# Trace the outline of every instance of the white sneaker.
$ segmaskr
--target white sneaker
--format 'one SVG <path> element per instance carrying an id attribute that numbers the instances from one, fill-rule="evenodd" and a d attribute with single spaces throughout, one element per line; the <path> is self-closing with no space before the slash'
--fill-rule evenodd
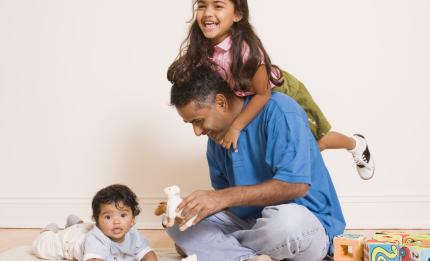
<path id="1" fill-rule="evenodd" d="M 351 152 L 359 175 L 362 179 L 367 180 L 372 178 L 374 174 L 375 167 L 374 160 L 370 153 L 366 140 L 363 135 L 358 134 L 354 134 L 353 137 L 355 139 L 356 143 L 356 147 L 352 150 L 348 151 Z"/>

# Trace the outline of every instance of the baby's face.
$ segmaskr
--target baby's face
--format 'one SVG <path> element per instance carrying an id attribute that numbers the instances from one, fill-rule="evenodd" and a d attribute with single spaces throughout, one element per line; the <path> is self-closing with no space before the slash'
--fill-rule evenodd
<path id="1" fill-rule="evenodd" d="M 123 242 L 124 238 L 126 234 L 135 223 L 135 220 L 130 207 L 126 206 L 121 202 L 117 206 L 113 203 L 109 204 L 102 204 L 100 208 L 100 213 L 98 219 L 98 225 L 102 232 L 112 240 L 119 243 Z"/>

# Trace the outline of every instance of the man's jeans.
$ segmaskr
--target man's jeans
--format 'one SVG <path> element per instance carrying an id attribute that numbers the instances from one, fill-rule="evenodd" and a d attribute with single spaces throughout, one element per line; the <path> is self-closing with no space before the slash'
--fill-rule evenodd
<path id="1" fill-rule="evenodd" d="M 303 206 L 293 203 L 265 207 L 262 213 L 262 217 L 257 219 L 242 220 L 230 212 L 226 211 L 220 212 L 203 220 L 196 225 L 189 228 L 185 232 L 180 232 L 177 225 L 167 229 L 168 234 L 187 255 L 196 254 L 198 261 L 236 261 L 246 260 L 253 256 L 265 254 L 277 260 L 312 261 L 321 260 L 326 256 L 329 246 L 328 237 L 323 226 L 313 213 Z"/>

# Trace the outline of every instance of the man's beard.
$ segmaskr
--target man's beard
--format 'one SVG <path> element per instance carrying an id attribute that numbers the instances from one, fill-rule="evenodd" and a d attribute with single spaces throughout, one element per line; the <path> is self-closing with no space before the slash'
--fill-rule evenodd
<path id="1" fill-rule="evenodd" d="M 215 142 L 215 143 L 220 144 L 220 143 L 224 137 L 224 136 L 226 132 L 208 132 L 210 133 L 206 135 Z"/>

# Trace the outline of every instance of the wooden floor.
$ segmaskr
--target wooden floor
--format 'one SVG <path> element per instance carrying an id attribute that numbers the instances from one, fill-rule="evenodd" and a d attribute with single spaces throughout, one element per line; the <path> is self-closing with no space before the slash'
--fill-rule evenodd
<path id="1" fill-rule="evenodd" d="M 40 232 L 40 229 L 0 229 L 0 253 L 12 248 L 23 245 L 30 245 Z M 164 230 L 139 230 L 140 234 L 141 232 L 149 242 L 150 246 L 153 248 L 173 248 L 174 246 L 173 242 L 167 235 Z"/>
<path id="2" fill-rule="evenodd" d="M 0 253 L 7 250 L 18 246 L 27 245 L 31 245 L 32 241 L 36 238 L 40 231 L 40 229 L 0 229 Z M 174 246 L 173 242 L 167 235 L 164 230 L 139 230 L 140 234 L 141 232 L 149 242 L 150 246 L 153 248 L 173 248 Z M 364 235 L 369 236 L 373 235 L 376 231 L 380 231 L 385 229 L 381 229 L 377 230 L 348 230 L 344 233 L 356 233 Z M 430 230 L 401 230 L 410 233 L 430 233 Z"/>

